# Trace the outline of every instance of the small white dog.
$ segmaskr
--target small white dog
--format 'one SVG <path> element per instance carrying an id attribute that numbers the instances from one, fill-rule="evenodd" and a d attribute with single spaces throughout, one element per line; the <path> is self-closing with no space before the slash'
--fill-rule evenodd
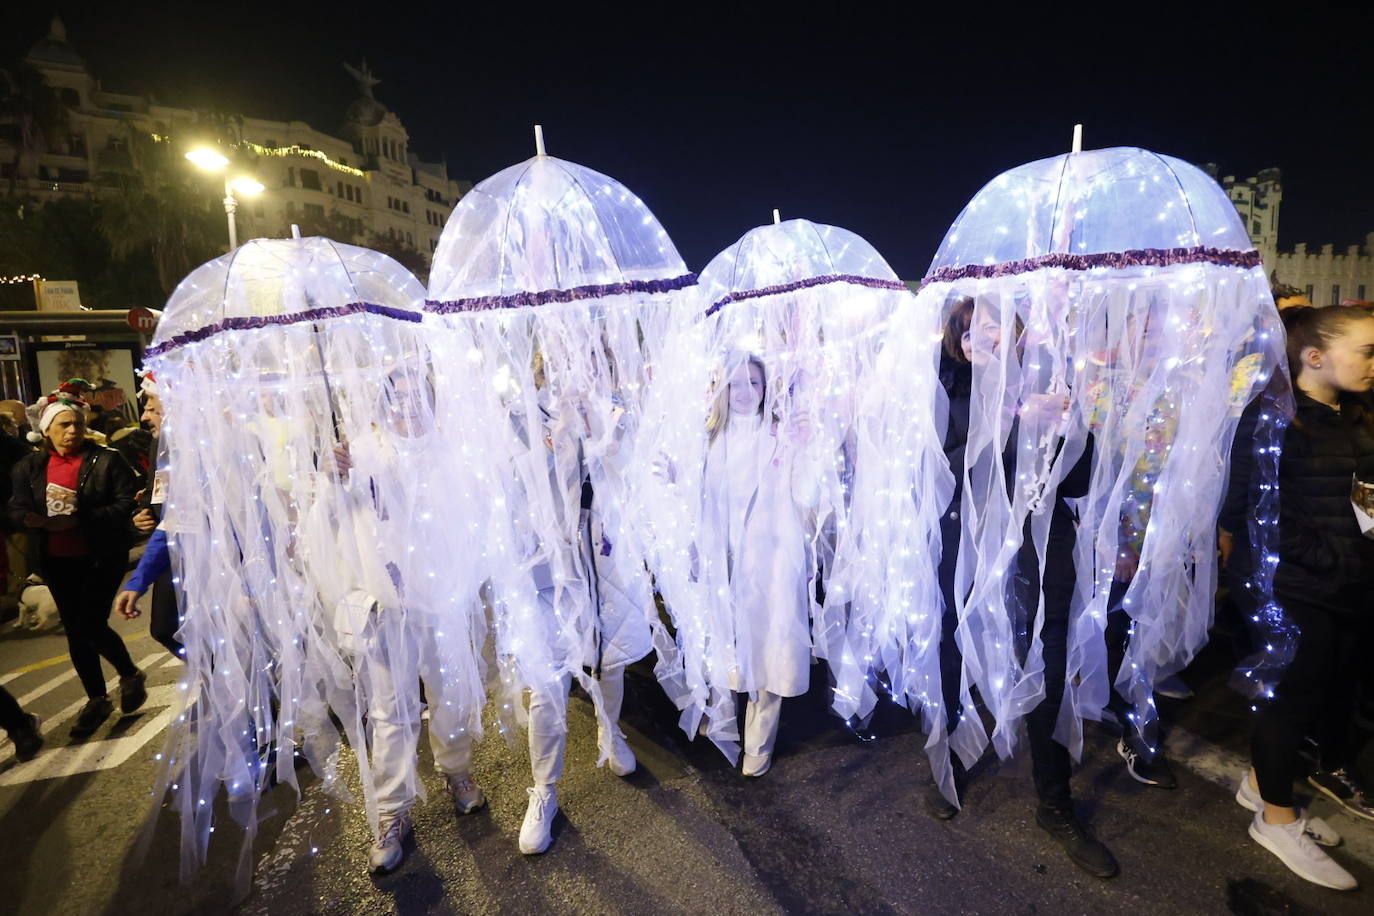
<path id="1" fill-rule="evenodd" d="M 19 597 L 19 614 L 18 627 L 43 630 L 57 628 L 60 624 L 58 610 L 49 588 L 38 575 L 34 574 L 25 579 L 26 585 Z"/>

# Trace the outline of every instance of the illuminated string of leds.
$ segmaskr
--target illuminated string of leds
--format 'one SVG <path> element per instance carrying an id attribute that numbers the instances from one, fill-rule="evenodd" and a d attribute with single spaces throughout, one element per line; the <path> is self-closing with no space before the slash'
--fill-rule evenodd
<path id="1" fill-rule="evenodd" d="M 360 178 L 367 179 L 367 173 L 360 169 L 345 164 L 333 159 L 320 150 L 305 148 L 298 145 L 294 145 L 283 147 L 267 147 L 245 140 L 242 145 L 260 156 L 265 157 L 277 158 L 291 156 L 298 156 L 316 159 L 332 169 Z"/>
<path id="2" fill-rule="evenodd" d="M 45 278 L 39 274 L 35 273 L 33 274 L 19 274 L 11 276 L 0 276 L 0 285 L 10 285 L 43 281 Z"/>

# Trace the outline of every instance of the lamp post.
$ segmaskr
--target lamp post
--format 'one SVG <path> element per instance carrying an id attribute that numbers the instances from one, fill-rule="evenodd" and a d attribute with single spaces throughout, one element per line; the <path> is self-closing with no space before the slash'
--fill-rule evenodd
<path id="1" fill-rule="evenodd" d="M 237 248 L 236 212 L 238 204 L 237 196 L 253 196 L 263 191 L 264 186 L 251 177 L 243 176 L 231 178 L 226 172 L 224 180 L 224 197 L 223 202 L 227 220 L 230 252 Z M 186 153 L 186 158 L 203 170 L 214 172 L 224 171 L 229 164 L 229 160 L 216 150 L 203 147 L 194 149 Z"/>

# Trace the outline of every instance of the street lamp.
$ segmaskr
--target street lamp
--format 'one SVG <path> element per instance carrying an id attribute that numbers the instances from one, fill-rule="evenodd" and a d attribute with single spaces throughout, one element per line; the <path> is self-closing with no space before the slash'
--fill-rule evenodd
<path id="1" fill-rule="evenodd" d="M 250 177 L 242 176 L 231 179 L 226 173 L 224 184 L 224 205 L 228 226 L 230 252 L 237 248 L 236 210 L 238 202 L 235 195 L 252 196 L 264 191 L 263 185 Z M 201 169 L 213 172 L 225 171 L 230 160 L 214 149 L 203 147 L 191 150 L 185 154 L 186 158 Z"/>

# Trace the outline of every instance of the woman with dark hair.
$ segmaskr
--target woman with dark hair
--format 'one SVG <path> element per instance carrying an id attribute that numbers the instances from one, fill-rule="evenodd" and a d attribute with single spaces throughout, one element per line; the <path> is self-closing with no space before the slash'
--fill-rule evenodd
<path id="1" fill-rule="evenodd" d="M 1374 315 L 1344 306 L 1288 309 L 1283 316 L 1287 331 L 1287 355 L 1295 389 L 1295 416 L 1286 433 L 1279 469 L 1279 550 L 1273 584 L 1274 596 L 1299 634 L 1295 654 L 1259 712 L 1252 738 L 1252 768 L 1243 779 L 1236 798 L 1257 812 L 1249 827 L 1250 836 L 1306 881 L 1337 889 L 1355 889 L 1357 880 L 1316 846 L 1303 810 L 1295 806 L 1293 795 L 1300 742 L 1311 733 L 1321 748 L 1320 770 L 1311 776 L 1312 784 L 1360 817 L 1374 818 L 1373 798 L 1346 768 L 1351 759 L 1349 733 L 1359 676 L 1367 663 L 1368 631 L 1374 582 L 1374 541 L 1362 536 L 1351 492 L 1360 466 L 1374 458 L 1374 417 L 1364 396 L 1374 387 Z"/>
<path id="2" fill-rule="evenodd" d="M 12 494 L 7 507 L 11 523 L 33 531 L 38 540 L 39 569 L 55 600 L 67 637 L 71 659 L 88 698 L 70 733 L 77 739 L 91 735 L 113 711 L 100 661 L 102 655 L 120 674 L 120 710 L 127 715 L 141 707 L 146 699 L 144 674 L 135 666 L 123 642 L 108 622 L 112 603 L 126 570 L 131 539 L 129 523 L 137 488 L 134 473 L 119 453 L 86 439 L 86 405 L 73 391 L 62 390 L 38 403 L 36 432 L 42 435 L 43 448 L 17 462 L 12 473 Z"/>

